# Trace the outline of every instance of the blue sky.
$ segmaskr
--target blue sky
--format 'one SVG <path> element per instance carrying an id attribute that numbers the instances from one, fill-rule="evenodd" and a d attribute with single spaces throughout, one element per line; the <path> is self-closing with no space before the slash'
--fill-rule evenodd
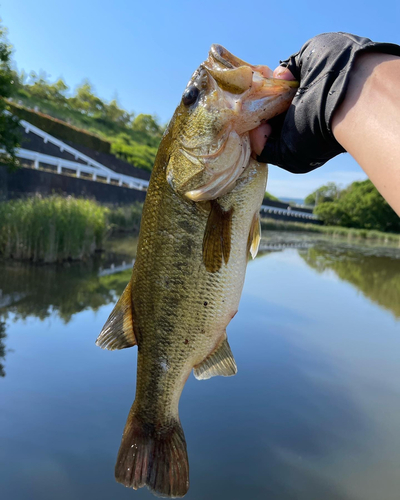
<path id="1" fill-rule="evenodd" d="M 206 0 L 196 2 L 182 1 L 122 1 L 104 2 L 89 0 L 58 2 L 51 0 L 0 0 L 0 17 L 9 30 L 9 38 L 15 49 L 14 56 L 18 69 L 44 71 L 54 80 L 61 76 L 72 89 L 86 78 L 90 80 L 99 96 L 109 100 L 117 96 L 120 103 L 124 108 L 137 113 L 156 113 L 163 123 L 170 118 L 193 71 L 206 58 L 209 46 L 213 43 L 221 43 L 237 56 L 256 64 L 267 64 L 273 69 L 279 62 L 298 50 L 306 40 L 319 33 L 329 31 L 347 31 L 381 41 L 400 43 L 400 4 L 399 0 L 295 1 L 289 0 L 278 2 L 252 0 L 254 2 Z M 301 198 L 322 184 L 331 181 L 344 185 L 367 176 L 349 155 L 345 154 L 331 161 L 322 168 L 305 175 L 293 175 L 275 167 L 270 167 L 270 177 L 267 189 L 275 195 Z"/>

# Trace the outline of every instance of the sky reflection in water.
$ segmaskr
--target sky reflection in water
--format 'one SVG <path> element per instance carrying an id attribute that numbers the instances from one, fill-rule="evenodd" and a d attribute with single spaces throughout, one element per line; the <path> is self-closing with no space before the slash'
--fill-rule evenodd
<path id="1" fill-rule="evenodd" d="M 195 499 L 354 500 L 398 500 L 400 451 L 400 355 L 400 263 L 398 250 L 356 247 L 301 237 L 276 235 L 264 241 L 264 249 L 287 242 L 301 247 L 265 253 L 249 265 L 239 312 L 228 328 L 228 336 L 238 367 L 238 376 L 227 379 L 218 377 L 201 383 L 190 376 L 181 398 L 180 415 L 187 439 L 191 471 L 191 487 L 186 498 Z M 111 262 L 131 258 L 127 249 L 124 256 L 112 255 L 105 261 L 82 265 L 34 268 L 23 265 L 1 267 L 0 317 L 6 324 L 0 340 L 0 360 L 6 377 L 0 379 L 0 476 L 3 498 L 15 500 L 153 498 L 147 490 L 129 491 L 114 482 L 113 468 L 126 416 L 134 398 L 136 371 L 136 349 L 104 352 L 93 343 L 131 272 L 99 276 L 98 265 L 108 268 Z"/>

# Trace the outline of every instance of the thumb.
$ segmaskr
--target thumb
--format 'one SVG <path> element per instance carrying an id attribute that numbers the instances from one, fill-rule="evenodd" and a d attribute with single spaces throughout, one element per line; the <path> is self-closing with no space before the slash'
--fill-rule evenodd
<path id="1" fill-rule="evenodd" d="M 273 76 L 274 78 L 286 80 L 291 81 L 295 80 L 295 78 L 293 74 L 287 67 L 280 65 L 273 71 Z"/>
<path id="2" fill-rule="evenodd" d="M 257 161 L 264 163 L 270 163 L 281 167 L 281 141 L 280 137 L 270 137 L 267 141 L 261 153 L 257 157 Z"/>

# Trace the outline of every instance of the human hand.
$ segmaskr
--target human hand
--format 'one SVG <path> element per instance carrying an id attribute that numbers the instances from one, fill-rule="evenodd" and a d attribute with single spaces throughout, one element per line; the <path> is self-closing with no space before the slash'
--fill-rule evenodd
<path id="1" fill-rule="evenodd" d="M 331 126 L 332 117 L 344 98 L 355 58 L 362 52 L 379 52 L 394 53 L 398 52 L 398 47 L 391 44 L 375 43 L 368 39 L 344 33 L 327 33 L 315 37 L 305 43 L 301 50 L 282 63 L 274 72 L 275 78 L 294 79 L 300 81 L 300 86 L 287 112 L 262 125 L 250 133 L 250 137 L 253 154 L 259 161 L 274 164 L 294 173 L 306 173 L 322 165 L 332 158 L 345 150 L 332 133 Z"/>
<path id="2" fill-rule="evenodd" d="M 262 152 L 268 139 L 272 132 L 272 128 L 271 124 L 267 122 L 263 122 L 260 126 L 250 131 L 249 135 L 252 152 L 252 156 L 255 160 Z M 273 72 L 273 78 L 282 79 L 290 81 L 294 81 L 295 79 L 292 73 L 286 68 L 282 66 L 278 66 Z"/>

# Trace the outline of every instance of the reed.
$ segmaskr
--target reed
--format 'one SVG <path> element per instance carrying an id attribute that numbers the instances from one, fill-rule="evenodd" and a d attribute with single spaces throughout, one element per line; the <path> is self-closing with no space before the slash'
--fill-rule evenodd
<path id="1" fill-rule="evenodd" d="M 39 196 L 0 203 L 0 255 L 9 258 L 39 262 L 49 263 L 67 260 L 76 260 L 86 258 L 102 247 L 106 235 L 108 209 L 99 205 L 93 201 L 68 197 L 54 196 L 44 198 Z"/>
<path id="2" fill-rule="evenodd" d="M 138 234 L 139 232 L 143 207 L 143 203 L 136 202 L 131 205 L 127 205 L 118 207 L 110 207 L 107 217 L 112 234 L 119 233 L 129 233 Z"/>

